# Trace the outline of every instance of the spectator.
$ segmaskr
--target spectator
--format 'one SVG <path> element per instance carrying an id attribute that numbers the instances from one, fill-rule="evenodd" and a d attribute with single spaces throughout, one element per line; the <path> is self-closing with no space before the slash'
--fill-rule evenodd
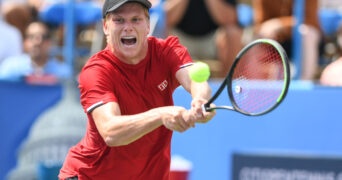
<path id="1" fill-rule="evenodd" d="M 37 17 L 37 13 L 33 7 L 32 7 L 28 4 L 23 2 L 11 1 L 5 1 L 3 5 L 3 12 L 4 20 L 10 24 L 15 27 L 21 32 L 22 38 L 24 38 L 26 27 L 27 29 L 28 24 L 35 20 Z"/>
<path id="2" fill-rule="evenodd" d="M 320 82 L 322 85 L 333 86 L 342 86 L 342 57 L 339 58 L 326 66 L 323 70 L 320 78 Z"/>
<path id="3" fill-rule="evenodd" d="M 10 80 L 17 81 L 24 77 L 54 77 L 57 79 L 63 79 L 71 77 L 71 68 L 67 65 L 61 62 L 54 58 L 50 58 L 51 39 L 49 27 L 42 22 L 36 21 L 30 24 L 27 28 L 25 34 L 24 45 L 24 49 L 25 53 L 21 55 L 17 56 L 13 56 L 8 58 L 4 60 L 0 67 L 0 78 Z"/>
<path id="4" fill-rule="evenodd" d="M 2 12 L 2 2 L 0 1 L 0 49 L 0 65 L 4 59 L 10 56 L 17 55 L 21 54 L 23 49 L 22 44 L 22 38 L 19 30 L 13 26 L 9 24 L 3 19 Z"/>
<path id="5" fill-rule="evenodd" d="M 333 86 L 342 86 L 342 54 L 339 54 L 340 57 L 335 60 L 334 60 L 324 68 L 321 74 L 320 78 L 320 82 L 322 85 Z M 340 26 L 337 32 L 337 47 L 339 52 L 342 52 L 342 26 Z"/>
<path id="6" fill-rule="evenodd" d="M 290 58 L 293 56 L 292 51 L 292 30 L 295 24 L 295 17 L 293 11 L 293 0 L 283 0 L 279 1 L 273 0 L 256 0 L 252 1 L 255 14 L 254 20 L 255 24 L 254 28 L 255 38 L 268 38 L 273 39 L 281 43 Z M 301 26 L 300 32 L 303 40 L 302 47 L 303 45 L 303 58 L 302 67 L 294 67 L 297 68 L 301 68 L 301 79 L 309 80 L 313 80 L 316 75 L 318 67 L 319 51 L 319 45 L 321 41 L 321 35 L 318 18 L 318 0 L 311 0 L 309 1 L 305 1 L 305 7 L 304 22 Z"/>
<path id="7" fill-rule="evenodd" d="M 166 14 L 166 25 L 169 33 L 177 36 L 180 38 L 180 42 L 187 47 L 192 57 L 197 60 L 218 59 L 221 63 L 218 77 L 224 77 L 229 70 L 231 65 L 234 60 L 236 55 L 242 46 L 241 40 L 242 36 L 242 28 L 238 25 L 236 7 L 236 0 L 166 0 L 164 5 Z"/>

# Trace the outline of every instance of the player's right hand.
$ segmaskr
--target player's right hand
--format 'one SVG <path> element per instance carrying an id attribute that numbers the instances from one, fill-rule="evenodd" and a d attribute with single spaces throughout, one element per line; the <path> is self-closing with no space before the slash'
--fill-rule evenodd
<path id="1" fill-rule="evenodd" d="M 169 129 L 173 131 L 183 132 L 192 127 L 194 127 L 195 121 L 196 120 L 192 113 L 186 109 L 182 107 L 176 106 L 167 106 L 169 107 L 164 107 L 166 108 L 162 116 L 162 121 L 164 126 Z"/>

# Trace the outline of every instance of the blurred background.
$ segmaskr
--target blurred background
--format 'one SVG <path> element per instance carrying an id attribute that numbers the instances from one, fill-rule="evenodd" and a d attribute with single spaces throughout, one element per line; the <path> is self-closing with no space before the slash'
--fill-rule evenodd
<path id="1" fill-rule="evenodd" d="M 185 179 L 194 180 L 214 179 L 218 180 L 279 179 L 302 179 L 337 180 L 342 179 L 342 125 L 341 118 L 342 96 L 342 0 L 281 0 L 277 1 L 247 0 L 237 0 L 232 7 L 236 16 L 234 23 L 238 29 L 233 35 L 237 40 L 227 40 L 228 46 L 224 46 L 222 53 L 229 52 L 234 58 L 237 52 L 231 50 L 235 48 L 239 50 L 245 45 L 257 38 L 272 38 L 282 43 L 286 50 L 291 62 L 291 85 L 285 101 L 275 110 L 265 116 L 249 117 L 234 112 L 218 111 L 214 120 L 206 125 L 200 125 L 184 133 L 174 133 L 172 144 L 172 155 L 186 162 L 187 166 Z M 103 0 L 0 0 L 0 136 L 1 140 L 0 151 L 0 179 L 9 180 L 55 180 L 69 148 L 80 140 L 85 132 L 86 116 L 80 104 L 77 86 L 77 75 L 90 56 L 104 48 L 106 42 L 103 36 L 101 11 Z M 152 0 L 153 6 L 150 11 L 151 35 L 164 38 L 171 34 L 171 28 L 168 19 L 172 14 L 165 9 L 168 0 Z M 193 56 L 196 61 L 203 61 L 209 64 L 211 68 L 210 84 L 215 92 L 225 74 L 222 68 L 229 69 L 228 57 L 219 54 L 212 58 L 204 58 Z M 174 95 L 176 104 L 188 107 L 191 98 L 184 89 L 178 88 Z M 226 94 L 216 104 L 228 104 Z M 45 24 L 44 28 L 30 25 L 37 21 Z M 35 61 L 36 57 L 44 57 L 45 62 Z M 52 72 L 47 75 L 41 71 Z M 180 24 L 174 26 L 180 30 Z M 173 166 L 176 172 L 180 169 Z"/>

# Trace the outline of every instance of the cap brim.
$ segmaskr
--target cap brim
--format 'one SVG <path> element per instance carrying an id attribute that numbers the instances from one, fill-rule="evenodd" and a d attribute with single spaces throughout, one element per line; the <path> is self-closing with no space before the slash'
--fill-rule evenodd
<path id="1" fill-rule="evenodd" d="M 112 7 L 106 11 L 106 14 L 115 10 L 124 4 L 128 2 L 135 2 L 139 3 L 143 5 L 147 8 L 149 9 L 151 8 L 151 4 L 149 3 L 147 3 L 149 4 L 145 3 L 149 1 L 142 0 L 144 1 L 138 0 L 125 0 L 121 2 Z"/>
<path id="2" fill-rule="evenodd" d="M 123 1 L 117 4 L 106 11 L 106 13 L 108 13 L 112 11 L 113 11 L 121 6 L 125 3 L 129 1 L 128 0 L 124 0 L 126 1 Z"/>

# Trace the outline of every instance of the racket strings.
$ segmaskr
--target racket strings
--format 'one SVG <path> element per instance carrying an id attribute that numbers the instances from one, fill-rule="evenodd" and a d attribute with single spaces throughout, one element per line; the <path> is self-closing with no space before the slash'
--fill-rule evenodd
<path id="1" fill-rule="evenodd" d="M 277 100 L 282 92 L 284 81 L 284 69 L 281 55 L 272 45 L 260 43 L 253 46 L 241 56 L 239 61 L 236 66 L 232 76 L 232 88 L 233 101 L 236 107 L 245 112 L 251 114 L 256 114 L 264 112 L 273 107 L 277 102 Z"/>

